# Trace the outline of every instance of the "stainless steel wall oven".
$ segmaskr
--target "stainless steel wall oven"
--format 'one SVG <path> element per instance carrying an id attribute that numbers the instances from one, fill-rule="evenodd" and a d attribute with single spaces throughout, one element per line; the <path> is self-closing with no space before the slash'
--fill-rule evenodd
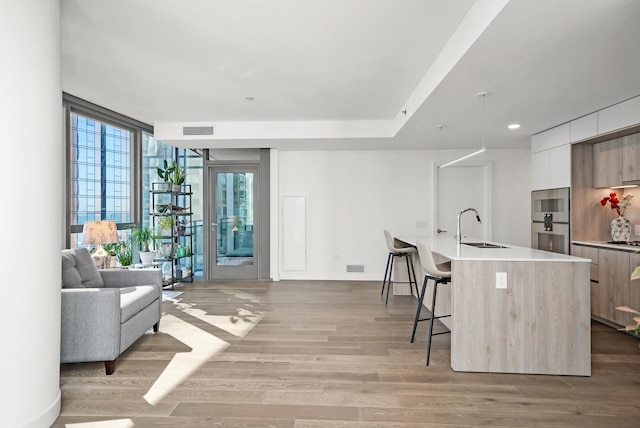
<path id="1" fill-rule="evenodd" d="M 559 253 L 570 254 L 570 188 L 561 188 L 533 191 L 531 195 L 531 232 L 532 248 Z"/>

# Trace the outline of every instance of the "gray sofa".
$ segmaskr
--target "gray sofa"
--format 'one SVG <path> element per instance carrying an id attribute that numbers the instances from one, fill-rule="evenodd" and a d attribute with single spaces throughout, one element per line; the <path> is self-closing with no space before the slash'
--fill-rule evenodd
<path id="1" fill-rule="evenodd" d="M 104 361 L 107 376 L 114 372 L 116 358 L 151 328 L 157 333 L 161 314 L 162 290 L 162 275 L 160 270 L 128 270 L 120 269 L 98 270 L 86 248 L 62 250 L 61 331 L 61 363 Z"/>

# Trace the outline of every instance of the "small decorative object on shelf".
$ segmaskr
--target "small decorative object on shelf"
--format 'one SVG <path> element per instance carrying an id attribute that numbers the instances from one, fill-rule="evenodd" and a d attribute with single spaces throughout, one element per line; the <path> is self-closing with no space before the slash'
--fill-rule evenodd
<path id="1" fill-rule="evenodd" d="M 611 235 L 614 242 L 628 242 L 631 236 L 631 228 L 630 221 L 624 217 L 625 210 L 629 206 L 634 195 L 630 193 L 623 194 L 622 199 L 618 198 L 617 193 L 612 191 L 608 196 L 604 197 L 599 203 L 604 207 L 608 202 L 611 208 L 617 212 L 618 216 L 611 223 Z"/>

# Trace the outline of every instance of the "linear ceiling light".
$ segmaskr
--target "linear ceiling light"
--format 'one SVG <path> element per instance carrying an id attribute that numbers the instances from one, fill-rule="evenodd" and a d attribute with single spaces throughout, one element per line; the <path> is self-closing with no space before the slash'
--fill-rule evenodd
<path id="1" fill-rule="evenodd" d="M 482 134 L 482 148 L 476 151 L 444 164 L 439 166 L 439 168 L 443 168 L 464 160 L 481 153 L 486 150 L 485 144 L 485 140 L 484 129 L 483 129 Z M 476 97 L 481 97 L 482 101 L 482 110 L 484 116 L 484 103 L 485 97 L 490 95 L 492 92 L 484 91 L 477 94 Z M 483 127 L 487 120 L 483 117 Z"/>
<path id="2" fill-rule="evenodd" d="M 474 152 L 459 158 L 438 166 L 439 168 L 443 168 L 449 166 L 458 162 L 466 159 L 481 153 L 485 151 L 486 149 L 487 148 L 483 147 L 482 148 Z"/>

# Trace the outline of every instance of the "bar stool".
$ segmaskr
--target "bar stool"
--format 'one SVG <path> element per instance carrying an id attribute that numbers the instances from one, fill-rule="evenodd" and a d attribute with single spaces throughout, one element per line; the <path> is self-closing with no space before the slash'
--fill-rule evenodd
<path id="1" fill-rule="evenodd" d="M 381 295 L 384 294 L 385 285 L 387 285 L 386 304 L 388 303 L 389 289 L 391 286 L 394 261 L 396 257 L 404 257 L 406 262 L 410 290 L 413 297 L 412 283 L 414 285 L 417 296 L 418 294 L 418 288 L 416 276 L 412 259 L 412 255 L 417 252 L 416 246 L 403 242 L 392 237 L 389 231 L 384 230 L 385 241 L 389 251 L 385 273 L 382 285 Z"/>
<path id="2" fill-rule="evenodd" d="M 423 321 L 430 320 L 427 348 L 427 355 L 426 364 L 428 367 L 430 360 L 431 343 L 433 335 L 447 334 L 452 332 L 450 330 L 433 333 L 434 320 L 437 319 L 451 316 L 451 314 L 438 316 L 435 316 L 436 299 L 438 286 L 440 284 L 449 284 L 451 277 L 451 262 L 439 264 L 435 263 L 432 251 L 426 243 L 422 242 L 417 242 L 417 249 L 421 265 L 423 269 L 426 273 L 423 281 L 422 292 L 419 296 L 419 301 L 414 322 L 413 330 L 410 343 L 414 342 L 415 335 L 418 322 Z M 432 299 L 431 316 L 427 318 L 420 319 L 420 315 L 429 279 L 434 281 L 434 287 Z"/>

